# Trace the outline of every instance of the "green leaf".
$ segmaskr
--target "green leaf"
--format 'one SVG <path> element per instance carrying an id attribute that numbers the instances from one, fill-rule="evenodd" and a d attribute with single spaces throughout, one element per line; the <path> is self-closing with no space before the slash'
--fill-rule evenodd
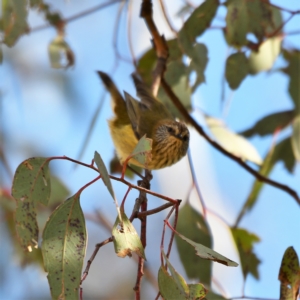
<path id="1" fill-rule="evenodd" d="M 288 247 L 285 252 L 283 256 L 281 264 L 278 278 L 281 282 L 280 287 L 280 299 L 287 300 L 295 300 L 299 294 L 300 282 L 300 269 L 298 256 L 296 252 L 293 247 Z"/>
<path id="2" fill-rule="evenodd" d="M 36 249 L 33 252 L 23 251 L 16 233 L 15 218 L 15 213 L 16 203 L 15 199 L 11 195 L 11 191 L 7 189 L 0 189 L 0 207 L 1 213 L 3 217 L 2 222 L 2 227 L 5 223 L 5 230 L 7 229 L 8 233 L 10 237 L 10 242 L 14 248 L 13 253 L 14 261 L 23 267 L 34 264 L 39 267 L 43 268 L 43 263 L 42 256 L 40 248 Z M 2 239 L 4 241 L 3 236 Z"/>
<path id="3" fill-rule="evenodd" d="M 162 254 L 165 260 L 170 271 L 172 277 L 176 284 L 176 286 L 180 292 L 180 294 L 186 296 L 186 298 L 189 294 L 189 290 L 188 286 L 185 281 L 183 277 L 177 272 L 169 261 L 165 254 L 163 250 L 162 249 Z"/>
<path id="4" fill-rule="evenodd" d="M 104 183 L 112 197 L 115 202 L 115 195 L 111 182 L 108 172 L 102 159 L 100 155 L 97 151 L 95 151 L 94 156 L 94 160 L 101 175 L 101 177 Z"/>
<path id="5" fill-rule="evenodd" d="M 151 72 L 155 67 L 156 63 L 156 59 L 157 59 L 155 50 L 152 48 L 151 48 L 141 56 L 141 57 L 138 61 L 138 67 L 137 65 L 139 75 L 143 78 L 143 82 L 150 86 L 152 82 L 152 75 L 151 77 L 152 72 Z"/>
<path id="6" fill-rule="evenodd" d="M 216 139 L 221 146 L 229 152 L 240 158 L 244 160 L 248 160 L 258 165 L 262 164 L 262 160 L 259 154 L 255 148 L 248 140 L 241 136 L 231 131 L 225 127 L 221 120 L 206 116 L 206 120 L 207 124 L 212 134 Z"/>
<path id="7" fill-rule="evenodd" d="M 38 202 L 47 205 L 50 197 L 51 185 L 47 158 L 30 158 L 21 163 L 16 170 L 13 181 L 12 192 L 12 196 L 16 199 L 17 205 L 15 217 L 16 221 L 16 230 L 22 247 L 31 253 L 33 247 L 37 248 L 38 244 L 38 228 L 36 216 L 36 206 Z"/>
<path id="8" fill-rule="evenodd" d="M 250 233 L 244 229 L 238 228 L 231 228 L 231 231 L 239 253 L 244 279 L 246 278 L 249 273 L 253 275 L 256 279 L 259 279 L 258 266 L 260 264 L 260 260 L 258 259 L 256 255 L 253 251 L 253 244 L 258 242 L 260 241 L 259 237 L 254 234 Z"/>
<path id="9" fill-rule="evenodd" d="M 238 52 L 229 56 L 226 61 L 226 65 L 225 76 L 228 83 L 231 89 L 237 89 L 240 85 L 241 83 L 247 75 L 249 70 L 248 61 L 244 53 Z"/>
<path id="10" fill-rule="evenodd" d="M 279 27 L 278 24 L 280 21 L 280 15 L 278 11 L 272 8 L 270 4 L 263 1 L 257 0 L 228 0 L 226 3 L 227 8 L 225 37 L 228 44 L 239 48 L 248 44 L 247 37 L 247 33 L 253 33 L 256 37 L 259 43 L 263 41 L 267 34 L 274 31 Z"/>
<path id="11" fill-rule="evenodd" d="M 151 71 L 155 68 L 157 62 L 157 58 L 155 50 L 151 47 L 149 50 L 144 53 L 138 61 L 138 67 L 137 65 L 138 72 L 143 79 L 144 82 L 150 86 L 152 82 L 152 75 Z M 167 44 L 169 52 L 168 63 L 178 60 L 180 61 L 182 57 L 182 51 L 179 46 L 178 44 L 178 40 L 177 38 L 166 41 Z"/>
<path id="12" fill-rule="evenodd" d="M 212 241 L 211 232 L 209 226 L 205 220 L 202 215 L 192 208 L 188 202 L 179 210 L 179 216 L 177 226 L 177 230 L 183 235 L 197 243 L 203 244 L 203 245 L 211 249 L 212 245 Z M 175 238 L 180 258 L 183 265 L 186 273 L 189 278 L 192 279 L 198 278 L 196 279 L 210 287 L 211 282 L 211 278 L 212 266 L 211 261 L 203 259 L 199 257 L 194 255 L 195 250 L 188 244 L 178 236 L 175 234 Z M 185 220 L 189 220 L 188 222 Z"/>
<path id="13" fill-rule="evenodd" d="M 282 161 L 289 172 L 292 173 L 293 170 L 295 165 L 295 158 L 293 154 L 291 142 L 291 138 L 289 137 L 288 137 L 276 145 L 273 156 L 272 157 L 272 164 L 274 164 L 278 162 L 278 161 Z"/>
<path id="14" fill-rule="evenodd" d="M 204 72 L 207 65 L 208 59 L 208 52 L 207 47 L 203 44 L 197 43 L 190 49 L 191 50 L 187 53 L 191 60 L 189 67 L 189 72 L 194 71 L 196 72 L 197 77 L 195 82 L 192 88 L 193 92 L 202 82 L 205 82 L 205 77 Z"/>
<path id="15" fill-rule="evenodd" d="M 64 39 L 64 37 L 60 35 L 56 35 L 58 36 L 53 40 L 51 42 L 48 47 L 48 52 L 51 65 L 52 68 L 58 69 L 63 68 L 67 68 L 74 65 L 75 59 L 74 53 L 73 52 L 70 47 Z"/>
<path id="16" fill-rule="evenodd" d="M 258 52 L 252 51 L 249 57 L 249 73 L 252 74 L 257 74 L 258 72 L 270 70 L 273 66 L 276 60 L 279 55 L 281 50 L 281 46 L 282 36 L 277 36 L 272 38 L 271 38 L 264 41 L 260 46 L 258 50 Z"/>
<path id="17" fill-rule="evenodd" d="M 202 258 L 205 259 L 210 260 L 229 266 L 233 266 L 235 267 L 239 265 L 235 262 L 227 258 L 213 250 L 198 243 L 196 243 L 177 232 L 176 233 L 177 235 L 195 248 L 196 254 L 197 255 Z"/>
<path id="18" fill-rule="evenodd" d="M 225 34 L 226 40 L 229 45 L 240 47 L 247 44 L 246 36 L 248 29 L 248 21 L 247 8 L 245 4 L 245 0 L 230 0 L 226 2 L 227 8 L 226 22 L 227 26 L 226 27 Z"/>
<path id="19" fill-rule="evenodd" d="M 209 300 L 225 300 L 228 299 L 218 294 L 211 292 L 213 291 L 208 291 L 207 296 L 206 294 L 206 299 Z"/>
<path id="20" fill-rule="evenodd" d="M 262 118 L 261 120 L 257 121 L 253 127 L 244 131 L 239 133 L 239 134 L 243 135 L 247 137 L 250 137 L 256 134 L 263 136 L 270 134 L 274 134 L 276 130 L 281 130 L 287 126 L 291 123 L 295 115 L 293 110 L 286 110 L 288 111 L 284 111 L 271 114 Z"/>
<path id="21" fill-rule="evenodd" d="M 184 106 L 188 111 L 191 110 L 191 90 L 189 86 L 188 79 L 188 70 L 186 66 L 180 61 L 173 61 L 167 65 L 167 70 L 165 74 L 165 79 L 179 99 Z M 181 114 L 166 94 L 163 88 L 161 87 L 158 93 L 158 97 L 164 104 L 168 109 L 174 117 L 182 118 Z"/>
<path id="22" fill-rule="evenodd" d="M 146 168 L 147 168 L 150 162 L 151 162 L 152 156 L 151 149 L 152 151 L 152 139 L 146 138 L 146 135 L 144 135 L 138 142 L 138 143 L 131 154 L 130 157 L 137 161 L 138 161 L 138 163 Z"/>
<path id="23" fill-rule="evenodd" d="M 199 284 L 188 284 L 189 290 L 189 298 L 187 298 L 192 300 L 196 299 L 199 300 L 204 298 L 206 296 L 207 292 L 207 291 L 202 284 L 198 283 Z"/>
<path id="24" fill-rule="evenodd" d="M 53 299 L 78 299 L 78 291 L 81 278 L 81 274 L 86 250 L 87 236 L 84 216 L 81 208 L 78 194 L 75 194 L 59 206 L 52 214 L 46 224 L 43 234 L 42 251 L 44 262 L 45 271 L 48 272 L 48 281 L 50 286 L 51 294 Z"/>
<path id="25" fill-rule="evenodd" d="M 289 84 L 289 92 L 295 106 L 295 111 L 298 113 L 296 114 L 300 113 L 300 79 L 299 75 L 300 65 L 300 50 L 295 50 L 291 51 L 283 50 L 284 58 L 285 58 L 289 64 L 286 68 L 283 69 L 283 73 L 284 72 L 288 75 L 290 79 Z"/>
<path id="26" fill-rule="evenodd" d="M 293 131 L 291 139 L 293 153 L 296 160 L 300 161 L 300 113 L 293 121 Z"/>
<path id="27" fill-rule="evenodd" d="M 3 0 L 2 3 L 2 22 L 4 37 L 3 41 L 8 47 L 12 47 L 17 41 L 21 36 L 28 32 L 27 15 L 28 15 L 27 6 L 27 0 Z"/>
<path id="28" fill-rule="evenodd" d="M 264 184 L 265 183 L 256 179 L 253 184 L 251 191 L 245 203 L 244 204 L 242 209 L 239 215 L 238 219 L 239 221 L 246 212 L 251 210 L 256 203 L 259 195 Z M 259 172 L 262 176 L 268 177 L 269 173 L 270 173 L 274 166 L 274 162 L 272 160 L 274 149 L 272 148 L 268 153 L 265 158 L 264 157 L 263 163 L 260 167 Z"/>
<path id="29" fill-rule="evenodd" d="M 162 266 L 161 266 L 158 273 L 158 280 L 159 290 L 164 300 L 174 300 L 172 299 L 180 300 L 186 300 L 186 298 L 185 294 L 182 294 L 180 290 L 177 287 L 177 285 L 175 281 L 172 276 L 169 275 L 166 269 Z"/>
<path id="30" fill-rule="evenodd" d="M 43 0 L 30 0 L 30 5 L 33 9 L 35 7 L 39 8 L 39 7 L 43 2 Z"/>
<path id="31" fill-rule="evenodd" d="M 190 16 L 186 21 L 181 29 L 178 34 L 180 43 L 187 54 L 193 46 L 195 39 L 199 36 L 209 27 L 211 22 L 215 15 L 219 4 L 219 0 L 206 0 L 197 8 L 193 12 Z"/>
<path id="32" fill-rule="evenodd" d="M 191 284 L 187 285 L 184 279 L 174 268 L 166 256 L 162 249 L 162 254 L 165 260 L 170 271 L 171 275 L 170 276 L 164 266 L 160 267 L 158 275 L 158 279 L 159 289 L 162 296 L 165 300 L 181 299 L 185 300 L 190 299 L 190 300 L 199 299 L 199 300 L 204 298 L 207 292 L 203 285 L 199 283 L 197 284 Z"/>
<path id="33" fill-rule="evenodd" d="M 134 227 L 123 211 L 121 210 L 121 214 L 122 222 L 118 216 L 113 227 L 112 234 L 114 238 L 113 242 L 114 242 L 115 251 L 119 257 L 131 256 L 132 252 L 136 252 L 140 257 L 145 259 L 144 249 L 142 245 L 141 241 Z"/>

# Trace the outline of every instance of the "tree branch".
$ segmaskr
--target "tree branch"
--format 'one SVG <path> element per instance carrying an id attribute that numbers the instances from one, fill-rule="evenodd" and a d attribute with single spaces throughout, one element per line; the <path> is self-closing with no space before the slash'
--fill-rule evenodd
<path id="1" fill-rule="evenodd" d="M 300 206 L 300 199 L 296 191 L 292 189 L 286 185 L 280 183 L 263 176 L 258 172 L 252 168 L 240 158 L 234 155 L 226 150 L 216 142 L 209 137 L 204 131 L 203 129 L 187 111 L 176 95 L 174 93 L 163 77 L 161 83 L 165 91 L 172 101 L 173 103 L 180 112 L 186 121 L 193 126 L 202 137 L 211 145 L 216 149 L 226 156 L 230 158 L 237 163 L 251 174 L 258 180 L 266 183 L 277 188 L 282 190 L 286 192 L 294 198 Z"/>

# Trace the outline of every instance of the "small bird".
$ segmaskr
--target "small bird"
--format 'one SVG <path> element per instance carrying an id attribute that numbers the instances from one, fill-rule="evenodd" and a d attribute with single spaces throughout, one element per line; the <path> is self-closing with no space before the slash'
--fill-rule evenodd
<path id="1" fill-rule="evenodd" d="M 172 165 L 185 156 L 189 145 L 189 131 L 186 125 L 182 122 L 176 121 L 167 109 L 164 104 L 154 97 L 148 88 L 136 75 L 132 75 L 135 86 L 139 97 L 141 101 L 140 102 L 124 91 L 125 101 L 120 93 L 111 79 L 106 73 L 98 71 L 100 78 L 112 96 L 113 109 L 115 116 L 108 121 L 110 131 L 116 150 L 119 159 L 122 164 L 132 152 L 137 144 L 139 139 L 146 134 L 146 137 L 153 140 L 152 147 L 152 159 L 146 169 L 160 169 Z M 144 167 L 137 161 L 132 158 L 129 163 L 140 167 Z"/>

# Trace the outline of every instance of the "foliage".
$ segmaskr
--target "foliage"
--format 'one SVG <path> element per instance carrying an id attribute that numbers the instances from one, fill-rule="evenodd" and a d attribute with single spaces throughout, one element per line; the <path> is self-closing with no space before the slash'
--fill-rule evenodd
<path id="1" fill-rule="evenodd" d="M 261 260 L 255 252 L 255 243 L 261 242 L 258 234 L 245 229 L 239 225 L 245 214 L 254 208 L 263 188 L 267 183 L 288 193 L 300 205 L 300 199 L 296 192 L 285 185 L 268 178 L 278 162 L 282 161 L 290 174 L 300 160 L 300 92 L 299 87 L 300 49 L 288 47 L 284 42 L 287 36 L 284 32 L 287 22 L 300 11 L 290 11 L 277 6 L 266 0 L 206 0 L 196 7 L 186 4 L 179 13 L 183 21 L 173 38 L 167 40 L 156 31 L 151 11 L 151 1 L 143 0 L 141 15 L 146 22 L 153 39 L 153 45 L 135 61 L 136 70 L 149 86 L 158 79 L 161 83 L 157 91 L 157 96 L 175 117 L 193 125 L 199 135 L 225 155 L 238 163 L 254 176 L 253 185 L 233 226 L 226 224 L 232 236 L 238 255 L 244 283 L 251 274 L 258 281 Z M 158 213 L 167 208 L 172 208 L 164 221 L 160 250 L 161 264 L 158 271 L 157 281 L 160 295 L 165 299 L 224 299 L 213 286 L 212 263 L 220 263 L 229 267 L 238 267 L 237 263 L 212 249 L 214 237 L 210 227 L 205 201 L 201 200 L 201 213 L 193 207 L 188 200 L 180 206 L 181 201 L 150 190 L 150 176 L 147 170 L 137 186 L 125 179 L 128 170 L 126 164 L 119 169 L 113 160 L 111 170 L 121 173 L 121 178 L 110 175 L 100 154 L 95 151 L 91 165 L 65 156 L 57 157 L 34 157 L 24 160 L 15 171 L 10 195 L 4 187 L 0 187 L 0 203 L 13 243 L 22 264 L 41 263 L 47 273 L 52 299 L 82 299 L 82 285 L 88 274 L 89 269 L 99 249 L 112 241 L 117 257 L 136 256 L 138 261 L 136 284 L 134 288 L 137 300 L 141 298 L 141 284 L 147 252 L 146 225 L 151 214 Z M 208 47 L 199 38 L 212 29 L 220 9 L 225 9 L 224 26 L 220 28 L 231 51 L 224 63 L 224 78 L 231 90 L 238 90 L 248 77 L 269 72 L 286 74 L 288 81 L 288 89 L 292 106 L 287 109 L 269 114 L 256 121 L 254 125 L 237 134 L 226 127 L 223 121 L 203 113 L 206 128 L 211 135 L 206 134 L 200 125 L 195 126 L 192 112 L 195 108 L 192 99 L 200 85 L 206 82 L 205 73 L 209 59 Z M 28 17 L 31 11 L 37 11 L 56 32 L 56 36 L 49 42 L 48 51 L 51 68 L 66 69 L 75 65 L 75 54 L 65 37 L 69 19 L 65 18 L 45 0 L 2 1 L 0 25 L 1 36 L 0 63 L 7 59 L 2 51 L 3 45 L 12 48 L 18 43 L 21 37 L 35 31 L 28 26 Z M 98 244 L 83 273 L 82 269 L 86 255 L 87 239 L 86 217 L 82 209 L 81 194 L 87 187 L 102 180 L 116 205 L 116 217 L 108 239 Z M 49 165 L 54 161 L 71 161 L 97 173 L 97 177 L 89 181 L 70 196 L 63 183 L 50 172 Z M 280 299 L 298 299 L 300 284 L 300 270 L 298 256 L 294 248 L 286 246 L 279 272 L 280 288 Z M 146 168 L 151 160 L 152 140 L 144 135 L 126 162 L 133 158 Z M 286 129 L 283 139 L 276 139 L 263 159 L 249 140 L 253 136 L 276 136 Z M 189 284 L 171 263 L 170 255 L 174 237 L 181 262 L 188 278 L 198 282 Z M 125 203 L 132 189 L 140 193 L 130 217 L 125 214 Z M 112 182 L 120 182 L 128 188 L 119 207 Z M 147 210 L 147 195 L 154 195 L 167 203 L 152 210 Z M 141 230 L 139 234 L 133 223 L 134 219 L 141 219 Z M 274 67 L 278 57 L 286 62 L 285 66 Z M 0 144 L 0 159 L 5 164 L 4 150 Z M 291 16 L 285 19 L 282 12 L 288 12 Z M 193 176 L 193 185 L 198 186 L 197 179 Z M 171 237 L 165 237 L 168 229 Z M 102 3 L 97 9 L 105 7 Z M 251 168 L 251 162 L 257 165 Z M 202 197 L 198 189 L 198 197 Z M 193 175 L 192 162 L 190 166 Z M 134 173 L 140 172 L 130 169 Z"/>

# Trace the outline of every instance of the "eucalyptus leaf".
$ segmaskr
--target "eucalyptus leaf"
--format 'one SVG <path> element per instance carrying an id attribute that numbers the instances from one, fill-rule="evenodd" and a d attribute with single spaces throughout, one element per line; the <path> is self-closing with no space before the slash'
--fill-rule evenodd
<path id="1" fill-rule="evenodd" d="M 68 44 L 64 39 L 63 35 L 58 35 L 55 39 L 51 41 L 48 47 L 48 52 L 51 65 L 51 67 L 56 69 L 67 68 L 74 65 L 75 59 L 74 53 L 73 52 Z"/>
<path id="2" fill-rule="evenodd" d="M 4 36 L 3 41 L 8 47 L 14 46 L 18 39 L 29 31 L 27 20 L 28 13 L 27 0 L 7 0 L 2 2 L 2 23 Z"/>
<path id="3" fill-rule="evenodd" d="M 191 89 L 189 85 L 188 76 L 188 68 L 180 61 L 171 61 L 167 66 L 167 70 L 165 74 L 165 79 L 186 109 L 189 111 L 191 110 Z M 182 119 L 181 113 L 178 110 L 173 103 L 166 94 L 163 88 L 161 87 L 158 93 L 158 97 L 164 104 L 174 117 L 180 118 Z"/>
<path id="4" fill-rule="evenodd" d="M 280 287 L 280 299 L 287 300 L 294 299 L 296 300 L 299 294 L 300 282 L 300 272 L 299 259 L 297 254 L 293 247 L 288 247 L 285 252 L 283 256 L 279 272 L 278 278 L 281 282 Z"/>
<path id="5" fill-rule="evenodd" d="M 47 158 L 42 158 L 39 157 L 35 158 L 30 158 L 22 162 L 17 169 L 14 176 L 12 190 L 12 196 L 16 199 L 17 205 L 15 214 L 16 224 L 16 229 L 21 245 L 23 249 L 31 252 L 33 248 L 37 248 L 38 244 L 38 226 L 36 216 L 36 207 L 38 202 L 39 202 L 47 206 L 49 201 L 51 188 L 50 175 Z"/>
<path id="6" fill-rule="evenodd" d="M 108 172 L 104 163 L 100 155 L 97 151 L 95 151 L 94 156 L 94 160 L 101 175 L 101 177 L 104 183 L 112 197 L 114 201 L 116 200 L 115 195 L 110 178 Z"/>
<path id="7" fill-rule="evenodd" d="M 271 69 L 280 53 L 281 49 L 282 36 L 275 36 L 275 37 L 265 40 L 260 46 L 257 52 L 253 51 L 252 50 L 249 59 L 249 73 L 251 74 L 255 74 L 262 71 L 267 71 Z"/>
<path id="8" fill-rule="evenodd" d="M 195 248 L 196 254 L 197 255 L 202 258 L 208 260 L 210 260 L 226 265 L 226 266 L 235 267 L 239 265 L 235 262 L 227 258 L 215 251 L 198 243 L 196 243 L 177 232 L 176 233 L 177 235 L 193 247 Z"/>
<path id="9" fill-rule="evenodd" d="M 247 230 L 239 228 L 231 228 L 231 231 L 239 253 L 241 264 L 242 269 L 244 278 L 246 278 L 249 273 L 253 275 L 256 279 L 259 279 L 258 267 L 260 263 L 260 261 L 257 257 L 253 250 L 253 244 L 258 242 L 260 241 L 259 237 L 252 233 L 249 233 Z"/>
<path id="10" fill-rule="evenodd" d="M 189 53 L 190 49 L 192 48 L 196 38 L 202 34 L 209 26 L 216 13 L 217 9 L 219 5 L 219 0 L 206 0 L 201 3 L 200 6 L 195 9 L 186 21 L 181 29 L 178 34 L 180 43 L 186 53 Z"/>
<path id="11" fill-rule="evenodd" d="M 121 215 L 122 221 L 119 216 L 118 216 L 113 227 L 112 233 L 115 251 L 119 257 L 131 256 L 132 252 L 136 252 L 140 257 L 146 259 L 141 241 L 134 227 L 122 209 L 121 211 Z"/>
<path id="12" fill-rule="evenodd" d="M 262 164 L 262 159 L 257 151 L 253 145 L 247 140 L 242 136 L 235 133 L 226 128 L 220 120 L 210 117 L 206 117 L 206 121 L 209 128 L 212 134 L 224 149 L 238 157 L 245 160 L 248 160 L 258 165 Z"/>
<path id="13" fill-rule="evenodd" d="M 183 235 L 197 243 L 203 244 L 203 245 L 211 249 L 212 245 L 212 238 L 211 231 L 208 224 L 201 214 L 196 211 L 188 202 L 182 207 L 180 208 L 177 226 L 177 230 Z M 198 256 L 194 255 L 195 250 L 188 244 L 178 236 L 175 235 L 176 244 L 180 258 L 186 272 L 187 276 L 191 279 L 197 278 L 201 282 L 209 286 L 211 285 L 212 263 L 208 260 L 204 260 Z M 188 222 L 185 220 L 189 220 Z"/>
<path id="14" fill-rule="evenodd" d="M 274 134 L 277 130 L 281 130 L 283 129 L 291 123 L 293 119 L 295 114 L 293 110 L 288 110 L 284 111 L 273 113 L 264 117 L 255 123 L 253 127 L 244 131 L 239 133 L 240 134 L 247 137 L 250 137 L 256 134 L 263 136 L 270 134 Z"/>
<path id="15" fill-rule="evenodd" d="M 295 50 L 289 51 L 285 50 L 283 51 L 284 57 L 288 62 L 288 66 L 282 70 L 289 76 L 289 92 L 295 106 L 295 110 L 299 115 L 300 111 L 300 78 L 299 74 L 300 66 L 300 50 Z"/>
<path id="16" fill-rule="evenodd" d="M 79 288 L 87 241 L 87 236 L 84 216 L 80 205 L 79 194 L 75 194 L 59 206 L 52 214 L 46 224 L 43 234 L 42 251 L 45 270 L 48 274 L 48 280 L 53 300 L 62 298 L 68 300 L 79 299 Z"/>
<path id="17" fill-rule="evenodd" d="M 130 157 L 135 160 L 138 161 L 139 164 L 144 167 L 147 168 L 152 158 L 152 152 L 151 154 L 152 148 L 152 139 L 146 138 L 146 135 L 144 135 L 138 142 L 138 143 L 131 154 Z"/>
<path id="18" fill-rule="evenodd" d="M 226 61 L 225 77 L 231 89 L 237 89 L 240 85 L 247 75 L 249 70 L 248 61 L 248 60 L 243 52 L 238 52 L 229 56 Z"/>
<path id="19" fill-rule="evenodd" d="M 271 5 L 265 1 L 255 0 L 250 1 L 246 0 L 229 0 L 225 2 L 227 8 L 226 23 L 225 36 L 228 44 L 239 48 L 248 44 L 247 36 L 248 32 L 254 34 L 258 41 L 260 44 L 268 34 L 278 29 L 279 27 L 278 23 L 280 19 L 280 15 L 277 10 L 273 9 Z"/>

